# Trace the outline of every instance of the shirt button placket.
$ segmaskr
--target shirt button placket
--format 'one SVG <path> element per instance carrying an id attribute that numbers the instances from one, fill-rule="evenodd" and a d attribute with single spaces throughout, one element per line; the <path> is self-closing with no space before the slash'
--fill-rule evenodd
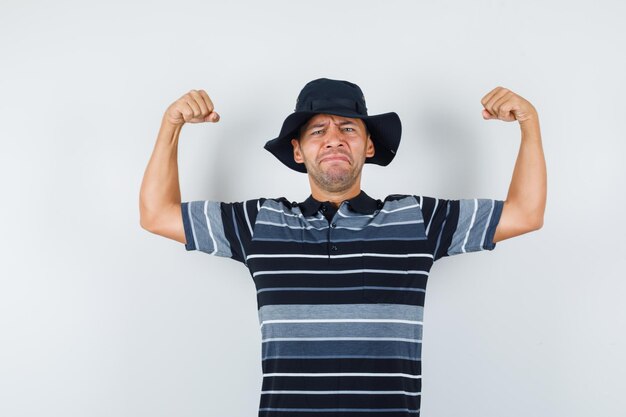
<path id="1" fill-rule="evenodd" d="M 333 242 L 333 229 L 335 229 L 337 225 L 335 221 L 333 220 L 330 224 L 328 236 L 328 246 L 330 250 L 328 255 L 335 254 L 338 250 L 338 246 L 334 243 Z"/>

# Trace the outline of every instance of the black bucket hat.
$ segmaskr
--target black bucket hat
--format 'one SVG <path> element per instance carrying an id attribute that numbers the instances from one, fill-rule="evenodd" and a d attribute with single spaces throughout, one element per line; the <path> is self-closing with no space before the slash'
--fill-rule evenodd
<path id="1" fill-rule="evenodd" d="M 401 137 L 401 124 L 399 116 L 394 112 L 368 116 L 364 95 L 358 85 L 344 80 L 334 80 L 326 78 L 320 78 L 309 82 L 302 89 L 297 99 L 295 110 L 284 121 L 279 136 L 266 142 L 264 148 L 270 152 L 288 167 L 300 172 L 307 173 L 305 165 L 294 160 L 291 139 L 297 135 L 300 127 L 316 114 L 322 113 L 362 119 L 365 123 L 375 147 L 375 155 L 366 159 L 365 163 L 371 163 L 386 166 L 393 160 L 399 145 Z"/>

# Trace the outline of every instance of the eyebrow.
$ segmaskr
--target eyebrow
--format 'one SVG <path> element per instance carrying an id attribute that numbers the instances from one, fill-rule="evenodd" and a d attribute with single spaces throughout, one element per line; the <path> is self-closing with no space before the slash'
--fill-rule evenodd
<path id="1" fill-rule="evenodd" d="M 323 127 L 327 124 L 325 123 L 318 123 L 307 127 L 306 130 L 310 130 L 310 129 L 319 127 Z M 348 124 L 357 125 L 357 123 L 353 121 L 343 121 L 338 123 L 339 126 L 343 126 Z"/>

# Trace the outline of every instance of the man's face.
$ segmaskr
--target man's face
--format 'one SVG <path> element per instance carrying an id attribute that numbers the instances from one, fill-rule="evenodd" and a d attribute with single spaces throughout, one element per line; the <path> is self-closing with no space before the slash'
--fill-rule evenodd
<path id="1" fill-rule="evenodd" d="M 366 130 L 365 122 L 358 118 L 350 118 L 326 114 L 316 114 L 301 128 L 300 141 L 295 138 L 291 140 L 294 151 L 294 160 L 299 163 L 304 163 L 310 177 L 321 188 L 327 191 L 337 192 L 349 189 L 360 177 L 361 171 L 367 157 L 372 157 L 375 151 L 373 142 Z"/>

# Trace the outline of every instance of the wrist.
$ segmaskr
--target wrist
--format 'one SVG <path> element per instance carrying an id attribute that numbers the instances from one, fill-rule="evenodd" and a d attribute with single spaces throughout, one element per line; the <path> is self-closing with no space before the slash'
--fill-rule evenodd
<path id="1" fill-rule="evenodd" d="M 539 125 L 539 120 L 538 115 L 536 111 L 533 111 L 528 114 L 524 119 L 518 120 L 519 124 L 522 129 L 529 128 L 537 128 Z"/>
<path id="2" fill-rule="evenodd" d="M 165 128 L 172 129 L 179 129 L 184 125 L 184 121 L 183 123 L 176 123 L 172 122 L 170 118 L 165 113 L 162 118 L 162 121 L 161 126 Z"/>
<path id="3" fill-rule="evenodd" d="M 539 124 L 538 119 L 533 120 L 528 120 L 520 124 L 521 135 L 521 139 L 523 142 L 532 141 L 541 141 L 541 133 Z"/>
<path id="4" fill-rule="evenodd" d="M 165 141 L 169 143 L 175 143 L 178 141 L 179 135 L 184 124 L 177 124 L 173 123 L 164 116 L 161 125 L 158 137 L 159 141 Z"/>

